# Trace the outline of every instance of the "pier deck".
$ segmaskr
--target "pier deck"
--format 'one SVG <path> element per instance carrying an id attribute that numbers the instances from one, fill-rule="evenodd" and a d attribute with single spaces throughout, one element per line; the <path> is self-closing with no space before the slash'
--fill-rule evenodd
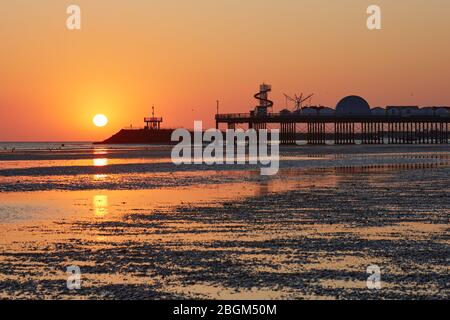
<path id="1" fill-rule="evenodd" d="M 249 113 L 236 113 L 232 114 L 217 114 L 215 118 L 218 130 L 221 124 L 226 124 L 228 128 L 233 129 L 242 124 L 257 130 L 266 129 L 268 124 L 275 124 L 280 131 L 280 144 L 295 144 L 299 133 L 305 133 L 307 144 L 323 144 L 331 138 L 335 144 L 354 144 L 356 140 L 360 140 L 362 144 L 412 144 L 416 143 L 425 144 L 447 144 L 449 139 L 449 130 L 450 116 L 424 115 L 412 115 L 408 116 L 400 115 L 314 115 L 271 113 L 264 115 L 256 115 Z"/>

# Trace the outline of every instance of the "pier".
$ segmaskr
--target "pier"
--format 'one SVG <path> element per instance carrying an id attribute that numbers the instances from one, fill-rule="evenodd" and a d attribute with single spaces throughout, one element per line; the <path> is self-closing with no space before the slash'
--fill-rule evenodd
<path id="1" fill-rule="evenodd" d="M 222 114 L 217 114 L 215 118 L 217 130 L 225 124 L 227 129 L 235 129 L 243 126 L 257 131 L 263 129 L 280 129 L 280 143 L 284 145 L 295 144 L 300 140 L 305 140 L 308 145 L 323 145 L 330 142 L 339 145 L 345 144 L 349 145 L 358 143 L 365 144 L 447 144 L 449 139 L 450 107 L 444 107 L 390 106 L 384 108 L 370 108 L 369 104 L 362 98 L 357 96 L 350 96 L 343 99 L 338 103 L 335 109 L 319 106 L 311 106 L 297 109 L 293 111 L 284 110 L 279 113 L 269 113 L 267 109 L 274 103 L 267 99 L 267 93 L 271 90 L 270 86 L 263 84 L 260 93 L 254 96 L 258 99 L 264 99 L 258 107 L 248 113 Z"/>

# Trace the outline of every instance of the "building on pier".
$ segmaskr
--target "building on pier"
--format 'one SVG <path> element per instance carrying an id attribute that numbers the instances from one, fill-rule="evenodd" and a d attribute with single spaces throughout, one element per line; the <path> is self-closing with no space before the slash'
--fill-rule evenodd
<path id="1" fill-rule="evenodd" d="M 376 115 L 381 116 L 386 115 L 386 111 L 387 112 L 385 108 L 380 107 L 376 107 L 371 109 L 371 115 Z"/>
<path id="2" fill-rule="evenodd" d="M 352 95 L 353 96 L 348 96 L 339 101 L 336 107 L 336 115 L 350 116 L 354 115 L 355 116 L 366 116 L 371 114 L 371 110 L 369 105 L 367 101 L 361 97 Z"/>
<path id="3" fill-rule="evenodd" d="M 418 106 L 387 106 L 386 111 L 387 115 L 398 116 L 406 116 L 417 115 L 421 114 L 421 112 Z"/>

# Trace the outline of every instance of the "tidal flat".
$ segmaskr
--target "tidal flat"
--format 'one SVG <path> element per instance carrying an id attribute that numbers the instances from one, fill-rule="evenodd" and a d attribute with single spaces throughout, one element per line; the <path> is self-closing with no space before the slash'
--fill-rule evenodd
<path id="1" fill-rule="evenodd" d="M 0 154 L 0 298 L 5 299 L 375 299 L 446 299 L 450 298 L 449 281 L 450 152 L 446 146 L 338 146 L 306 147 L 282 147 L 279 174 L 272 177 L 262 177 L 255 167 L 223 166 L 173 166 L 170 162 L 170 150 L 166 148 L 109 149 L 105 148 L 49 151 L 39 150 Z M 367 266 L 378 265 L 381 271 L 381 290 L 367 288 Z M 68 266 L 78 266 L 81 271 L 81 289 L 67 289 Z"/>

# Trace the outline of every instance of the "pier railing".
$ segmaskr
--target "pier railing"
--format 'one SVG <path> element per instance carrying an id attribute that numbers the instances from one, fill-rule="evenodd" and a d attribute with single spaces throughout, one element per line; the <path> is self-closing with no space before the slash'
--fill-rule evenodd
<path id="1" fill-rule="evenodd" d="M 432 121 L 445 122 L 450 120 L 450 114 L 444 115 L 378 115 L 331 115 L 309 114 L 298 114 L 292 113 L 288 114 L 284 113 L 270 113 L 261 115 L 257 115 L 248 113 L 232 113 L 230 114 L 217 114 L 215 117 L 216 121 L 221 122 L 232 122 L 236 121 L 251 122 L 251 121 L 272 123 L 277 122 L 299 122 L 297 123 L 314 121 L 329 122 L 337 122 L 344 121 L 359 122 L 382 121 L 390 122 L 399 121 Z"/>

